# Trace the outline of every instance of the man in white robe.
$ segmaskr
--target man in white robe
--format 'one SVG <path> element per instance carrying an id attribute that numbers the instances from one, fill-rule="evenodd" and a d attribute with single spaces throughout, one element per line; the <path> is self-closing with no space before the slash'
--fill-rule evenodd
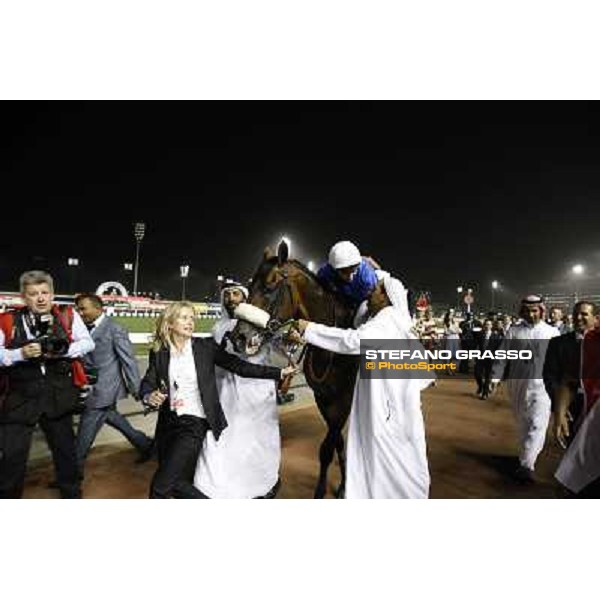
<path id="1" fill-rule="evenodd" d="M 216 377 L 219 396 L 228 424 L 217 442 L 210 432 L 206 437 L 204 447 L 197 464 L 194 485 L 210 498 L 219 499 L 241 499 L 274 496 L 278 485 L 281 454 L 281 448 L 275 382 L 268 380 L 243 378 L 216 366 Z M 238 305 L 247 301 L 248 289 L 235 283 L 222 291 L 223 316 L 213 328 L 213 336 L 217 344 L 221 344 L 226 334 L 235 328 L 237 321 L 233 313 Z M 263 350 L 258 354 L 245 360 L 260 364 L 269 364 L 268 350 Z M 234 353 L 231 343 L 226 341 L 228 351 Z"/>
<path id="2" fill-rule="evenodd" d="M 348 433 L 346 499 L 428 498 L 430 479 L 426 451 L 425 431 L 421 408 L 420 391 L 432 383 L 432 379 L 362 379 L 359 372 L 355 386 Z M 408 309 L 405 287 L 396 279 L 384 275 L 369 298 L 370 319 L 357 329 L 344 330 L 300 320 L 298 326 L 306 342 L 321 348 L 341 354 L 360 354 L 360 341 L 370 339 L 416 339 L 411 330 L 412 323 Z"/>
<path id="3" fill-rule="evenodd" d="M 544 446 L 551 412 L 551 400 L 547 392 L 541 375 L 548 344 L 533 344 L 534 356 L 532 362 L 497 360 L 492 365 L 492 377 L 491 393 L 494 392 L 502 378 L 508 376 L 506 380 L 506 388 L 512 404 L 517 426 L 519 449 L 519 465 L 514 474 L 517 480 L 524 483 L 530 483 L 534 481 L 533 475 L 536 461 Z M 547 340 L 560 335 L 557 329 L 549 325 L 543 320 L 545 309 L 541 296 L 531 295 L 522 300 L 520 315 L 523 321 L 511 326 L 500 347 L 516 349 L 516 345 L 510 340 Z"/>

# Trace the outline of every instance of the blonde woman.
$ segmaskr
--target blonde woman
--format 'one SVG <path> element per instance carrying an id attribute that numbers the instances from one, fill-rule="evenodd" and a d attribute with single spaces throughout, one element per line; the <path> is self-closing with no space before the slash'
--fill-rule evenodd
<path id="1" fill-rule="evenodd" d="M 291 366 L 283 369 L 248 363 L 219 348 L 212 338 L 193 338 L 195 319 L 194 306 L 187 302 L 175 302 L 158 318 L 153 347 L 150 352 L 148 370 L 141 383 L 140 394 L 145 405 L 159 411 L 156 435 L 159 465 L 151 483 L 150 498 L 203 498 L 202 494 L 192 484 L 196 464 L 207 432 L 211 430 L 216 440 L 228 425 L 218 397 L 215 375 L 215 365 L 244 377 L 280 380 L 296 371 Z"/>

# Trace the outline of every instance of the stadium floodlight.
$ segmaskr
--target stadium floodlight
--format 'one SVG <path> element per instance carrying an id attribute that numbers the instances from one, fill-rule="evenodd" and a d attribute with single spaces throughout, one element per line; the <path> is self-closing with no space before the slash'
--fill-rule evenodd
<path id="1" fill-rule="evenodd" d="M 574 265 L 573 265 L 571 270 L 573 274 L 577 278 L 584 273 L 585 269 L 583 265 L 581 264 L 576 264 Z M 579 293 L 577 282 L 577 281 L 575 282 L 574 297 L 575 303 L 578 303 Z"/>
<path id="2" fill-rule="evenodd" d="M 180 268 L 180 273 L 182 281 L 182 297 L 181 295 L 182 300 L 185 300 L 185 289 L 186 281 L 189 275 L 189 269 L 190 269 L 189 265 L 181 265 Z"/>
<path id="3" fill-rule="evenodd" d="M 69 269 L 70 273 L 69 275 L 70 283 L 70 287 L 73 293 L 75 293 L 75 280 L 74 282 L 75 274 L 75 269 Z M 67 265 L 70 267 L 79 267 L 79 259 L 74 257 L 69 257 L 67 260 Z"/>
<path id="4" fill-rule="evenodd" d="M 457 294 L 457 310 L 460 310 L 461 304 L 461 295 L 463 292 L 463 287 L 461 286 L 457 286 L 456 290 Z"/>
<path id="5" fill-rule="evenodd" d="M 133 294 L 137 296 L 138 286 L 138 277 L 140 257 L 140 246 L 145 234 L 146 225 L 142 222 L 136 222 L 134 225 L 134 235 L 136 242 L 136 253 L 134 275 L 134 287 Z"/>
<path id="6" fill-rule="evenodd" d="M 127 271 L 132 271 L 133 269 L 133 264 L 131 263 L 124 263 L 124 270 Z"/>
<path id="7" fill-rule="evenodd" d="M 499 283 L 496 279 L 491 282 L 491 289 L 492 287 L 491 294 L 491 310 L 493 311 L 495 307 L 495 292 L 499 287 Z"/>

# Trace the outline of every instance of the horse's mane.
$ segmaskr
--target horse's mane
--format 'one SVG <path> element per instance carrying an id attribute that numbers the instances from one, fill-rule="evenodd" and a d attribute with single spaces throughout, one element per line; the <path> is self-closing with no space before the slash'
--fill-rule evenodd
<path id="1" fill-rule="evenodd" d="M 263 259 L 257 270 L 252 278 L 252 282 L 257 281 L 264 281 L 271 270 L 278 265 L 278 259 L 276 255 L 267 259 Z M 316 274 L 309 269 L 303 263 L 296 259 L 289 259 L 282 266 L 289 264 L 294 266 L 297 268 L 312 281 L 325 291 L 330 293 L 316 275 Z"/>
<path id="2" fill-rule="evenodd" d="M 287 261 L 295 266 L 304 274 L 310 279 L 322 288 L 325 289 L 321 281 L 314 272 L 313 272 L 306 266 L 301 262 L 295 259 Z"/>
<path id="3" fill-rule="evenodd" d="M 263 259 L 257 269 L 255 273 L 252 277 L 252 283 L 255 283 L 257 281 L 264 281 L 269 272 L 275 267 L 278 261 L 276 256 L 267 259 Z"/>
<path id="4" fill-rule="evenodd" d="M 296 268 L 323 292 L 326 298 L 333 303 L 333 307 L 334 314 L 343 315 L 349 314 L 348 308 L 332 290 L 330 289 L 305 265 L 297 259 L 289 259 L 280 266 L 285 268 L 285 265 L 290 265 Z M 271 270 L 279 266 L 278 256 L 273 256 L 262 261 L 252 279 L 252 286 L 256 282 L 265 282 L 266 278 Z"/>

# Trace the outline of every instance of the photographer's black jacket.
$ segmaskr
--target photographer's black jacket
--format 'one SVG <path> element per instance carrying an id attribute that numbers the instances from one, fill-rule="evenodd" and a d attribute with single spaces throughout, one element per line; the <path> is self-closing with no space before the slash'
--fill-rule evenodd
<path id="1" fill-rule="evenodd" d="M 35 424 L 42 413 L 51 418 L 56 418 L 73 411 L 77 407 L 79 391 L 73 383 L 71 358 L 58 358 L 45 361 L 43 371 L 41 360 L 26 360 L 4 368 L 8 379 L 8 394 L 0 410 L 0 423 Z M 14 315 L 14 335 L 7 348 L 13 349 L 20 348 L 32 341 L 27 335 L 23 321 L 23 310 Z M 69 342 L 68 332 L 64 331 L 56 319 L 52 329 L 52 336 Z"/>
<path id="2" fill-rule="evenodd" d="M 213 338 L 192 338 L 192 348 L 201 400 L 209 426 L 216 440 L 227 426 L 227 422 L 219 400 L 214 367 L 217 365 L 242 377 L 279 380 L 281 373 L 280 368 L 258 365 L 246 362 L 218 347 Z M 158 352 L 151 351 L 149 357 L 149 367 L 140 385 L 140 394 L 142 398 L 153 391 L 159 389 L 161 380 L 168 384 L 170 355 L 169 349 L 163 346 Z M 165 401 L 161 407 L 159 417 L 167 414 L 170 409 L 169 402 Z"/>

